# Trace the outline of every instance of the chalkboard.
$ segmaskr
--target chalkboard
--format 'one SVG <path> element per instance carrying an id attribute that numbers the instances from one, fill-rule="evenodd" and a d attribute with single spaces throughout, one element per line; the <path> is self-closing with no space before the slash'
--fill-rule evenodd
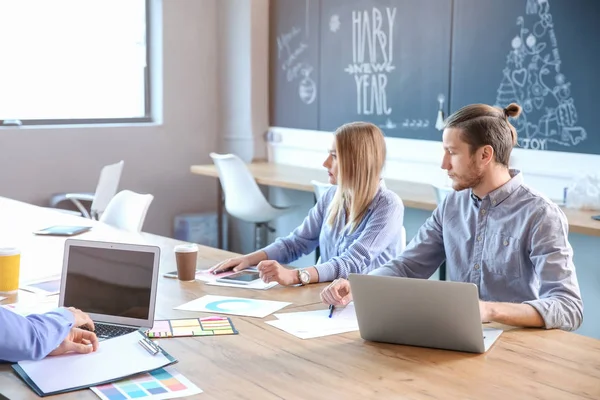
<path id="1" fill-rule="evenodd" d="M 270 105 L 271 125 L 304 129 L 318 129 L 319 95 L 319 16 L 320 0 L 273 0 L 270 6 L 271 23 L 270 28 L 270 64 L 271 86 L 271 101 Z"/>
<path id="2" fill-rule="evenodd" d="M 516 123 L 520 147 L 531 149 L 600 154 L 600 135 L 596 130 L 599 110 L 600 81 L 597 70 L 600 62 L 600 23 L 600 1 L 594 0 L 455 0 L 453 19 L 452 48 L 451 107 L 455 110 L 464 105 L 472 103 L 485 103 L 505 106 L 511 102 L 518 102 L 525 110 Z"/>
<path id="3" fill-rule="evenodd" d="M 321 0 L 321 43 L 320 74 L 321 80 L 319 126 L 320 130 L 332 130 L 347 122 L 359 120 L 372 122 L 380 126 L 388 136 L 433 140 L 440 140 L 441 134 L 435 125 L 440 107 L 446 113 L 449 84 L 450 40 L 452 10 L 450 0 Z"/>
<path id="4" fill-rule="evenodd" d="M 516 122 L 520 147 L 530 149 L 600 154 L 600 134 L 595 131 L 595 116 L 599 114 L 600 79 L 596 70 L 600 64 L 600 0 L 271 0 L 271 125 L 330 131 L 347 122 L 359 120 L 369 121 L 381 126 L 387 136 L 429 140 L 442 140 L 436 125 L 439 109 L 445 116 L 467 104 L 482 103 L 505 106 L 514 101 L 522 105 L 524 112 Z"/>

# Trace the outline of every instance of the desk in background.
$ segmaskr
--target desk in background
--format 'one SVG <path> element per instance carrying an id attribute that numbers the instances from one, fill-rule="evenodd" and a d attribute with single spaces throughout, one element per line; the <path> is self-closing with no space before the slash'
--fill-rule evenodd
<path id="1" fill-rule="evenodd" d="M 506 331 L 486 354 L 481 355 L 363 341 L 357 332 L 306 340 L 299 339 L 266 324 L 263 319 L 230 316 L 240 335 L 169 339 L 161 340 L 161 346 L 180 361 L 174 367 L 205 391 L 197 399 L 249 398 L 253 399 L 390 398 L 417 398 L 440 399 L 454 398 L 519 399 L 534 398 L 587 399 L 600 398 L 600 341 L 575 334 L 556 330 L 548 331 L 535 329 Z M 61 269 L 64 238 L 34 236 L 31 231 L 53 224 L 74 224 L 83 221 L 76 217 L 0 197 L 0 238 L 10 238 L 23 249 L 22 269 L 28 278 L 44 277 Z M 173 310 L 176 306 L 206 294 L 257 298 L 293 302 L 283 312 L 326 308 L 319 301 L 319 293 L 324 284 L 288 288 L 278 287 L 266 291 L 209 286 L 199 282 L 182 282 L 161 277 L 158 286 L 156 319 L 210 315 Z M 175 269 L 174 246 L 183 242 L 150 234 L 132 234 L 96 223 L 94 229 L 78 238 L 151 244 L 161 247 L 161 273 Z M 8 365 L 0 365 L 0 393 L 11 399 L 39 399 L 14 373 Z M 200 246 L 198 268 L 207 268 L 216 262 L 234 255 L 224 251 Z M 52 397 L 58 399 L 97 399 L 91 391 L 85 390 Z M 29 298 L 22 292 L 3 302 L 25 301 Z"/>
<path id="2" fill-rule="evenodd" d="M 325 176 L 324 170 L 263 162 L 256 162 L 248 165 L 250 171 L 259 184 L 269 186 L 311 192 L 315 190 L 309 181 L 313 180 L 323 181 Z M 398 194 L 402 200 L 405 207 L 433 211 L 437 205 L 433 186 L 421 183 L 386 178 L 385 182 L 388 188 Z M 600 236 L 600 221 L 592 220 L 592 216 L 600 213 L 596 211 L 584 211 L 562 208 L 568 219 L 570 232 L 593 236 Z M 216 167 L 212 164 L 207 165 L 193 165 L 190 169 L 193 174 L 219 178 Z M 222 191 L 219 183 L 219 196 L 218 200 L 219 214 L 223 212 L 222 201 Z M 220 223 L 218 228 L 222 229 Z"/>

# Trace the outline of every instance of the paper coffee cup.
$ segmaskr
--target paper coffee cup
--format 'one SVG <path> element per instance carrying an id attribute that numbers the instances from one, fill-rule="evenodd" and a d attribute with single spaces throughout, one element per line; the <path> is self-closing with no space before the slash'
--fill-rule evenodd
<path id="1" fill-rule="evenodd" d="M 13 247 L 0 247 L 0 293 L 5 294 L 13 293 L 17 291 L 19 287 L 20 261 L 20 249 Z"/>
<path id="2" fill-rule="evenodd" d="M 196 266 L 197 262 L 198 246 L 194 244 L 185 244 L 183 245 L 179 245 L 175 247 L 175 251 L 176 261 L 177 267 L 178 279 L 182 281 L 195 281 Z"/>

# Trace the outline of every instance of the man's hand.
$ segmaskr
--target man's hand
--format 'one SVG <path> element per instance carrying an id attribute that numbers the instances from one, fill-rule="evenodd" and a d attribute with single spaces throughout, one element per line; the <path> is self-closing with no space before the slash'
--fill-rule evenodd
<path id="1" fill-rule="evenodd" d="M 58 347 L 48 355 L 54 356 L 72 352 L 83 354 L 94 352 L 98 349 L 99 343 L 95 333 L 77 328 L 72 328 L 68 335 Z"/>
<path id="2" fill-rule="evenodd" d="M 89 316 L 89 315 L 78 309 L 73 307 L 68 307 L 67 309 L 72 312 L 75 320 L 74 327 L 78 328 L 83 326 L 91 331 L 95 331 L 95 327 L 93 322 Z"/>
<path id="3" fill-rule="evenodd" d="M 294 285 L 300 283 L 297 270 L 288 269 L 280 265 L 277 261 L 271 260 L 266 260 L 259 263 L 257 267 L 261 279 L 266 283 L 274 282 L 275 281 L 284 286 Z"/>
<path id="4" fill-rule="evenodd" d="M 323 303 L 324 303 L 336 306 L 345 306 L 352 301 L 352 296 L 350 288 L 350 284 L 348 280 L 340 278 L 335 280 L 321 292 L 320 296 Z"/>

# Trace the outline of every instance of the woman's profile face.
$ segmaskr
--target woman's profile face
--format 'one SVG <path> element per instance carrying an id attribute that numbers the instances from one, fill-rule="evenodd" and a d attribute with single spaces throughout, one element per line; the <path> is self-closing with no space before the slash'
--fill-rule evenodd
<path id="1" fill-rule="evenodd" d="M 329 183 L 335 185 L 337 184 L 338 176 L 338 165 L 337 158 L 336 143 L 335 139 L 334 139 L 331 147 L 328 152 L 328 156 L 322 165 L 327 169 L 329 178 Z"/>

